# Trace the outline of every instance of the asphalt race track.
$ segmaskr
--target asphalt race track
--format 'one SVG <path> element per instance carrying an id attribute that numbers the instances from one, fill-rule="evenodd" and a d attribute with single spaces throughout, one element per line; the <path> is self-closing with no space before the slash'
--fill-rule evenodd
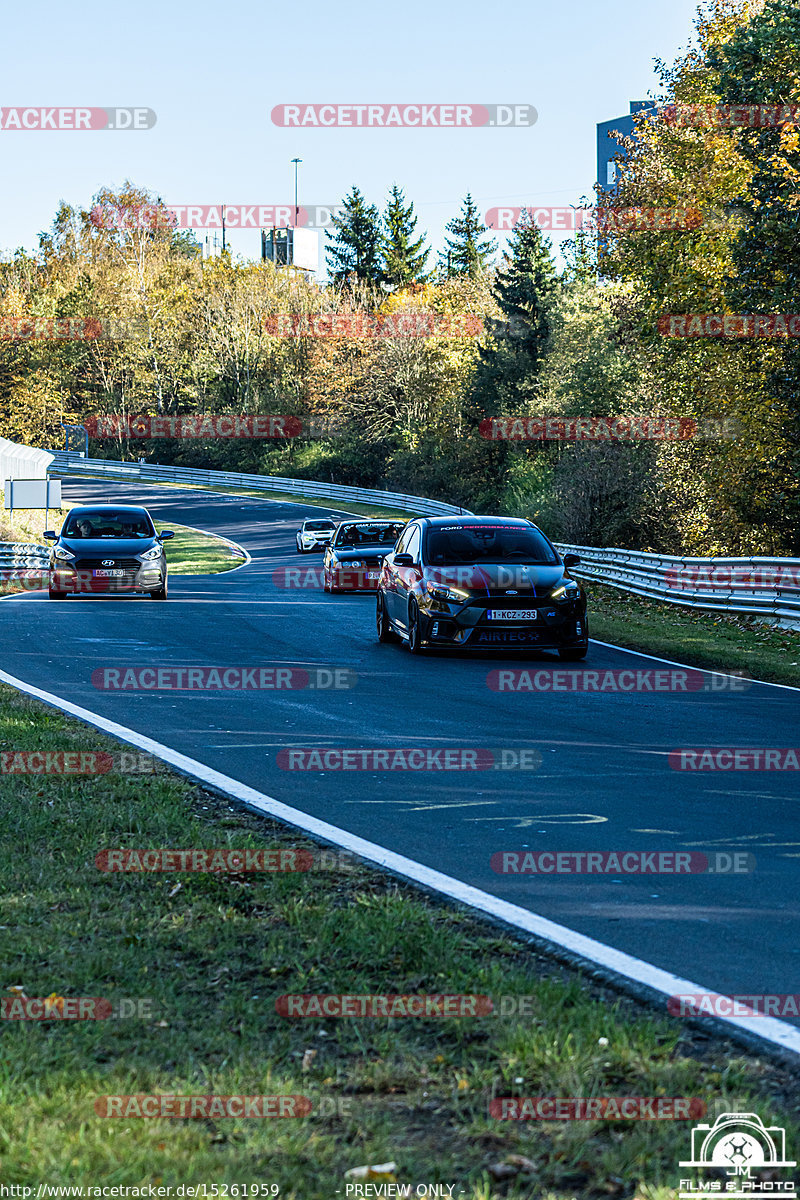
<path id="1" fill-rule="evenodd" d="M 64 479 L 66 499 L 145 503 L 160 522 L 174 521 L 218 533 L 246 547 L 253 562 L 226 575 L 171 578 L 167 604 L 136 597 L 100 597 L 51 603 L 41 591 L 5 599 L 0 607 L 4 669 L 14 676 L 154 738 L 290 805 L 663 968 L 726 994 L 797 992 L 800 949 L 797 880 L 800 802 L 796 772 L 675 771 L 667 754 L 679 747 L 787 747 L 798 744 L 800 692 L 757 683 L 740 693 L 506 693 L 489 690 L 486 676 L 495 669 L 660 668 L 661 662 L 593 643 L 585 664 L 562 664 L 552 655 L 411 656 L 403 647 L 376 642 L 373 595 L 326 596 L 319 588 L 286 589 L 272 579 L 276 569 L 318 567 L 322 555 L 296 555 L 294 534 L 303 516 L 337 510 L 164 487 Z M 560 851 L 747 851 L 757 859 L 753 873 L 677 875 L 502 875 L 489 868 L 493 852 L 522 849 Z M 247 691 L 105 691 L 92 685 L 93 669 L 154 666 L 342 667 L 358 674 L 355 686 L 343 690 Z M 543 761 L 536 771 L 317 771 L 280 769 L 276 755 L 285 747 L 538 749 Z"/>

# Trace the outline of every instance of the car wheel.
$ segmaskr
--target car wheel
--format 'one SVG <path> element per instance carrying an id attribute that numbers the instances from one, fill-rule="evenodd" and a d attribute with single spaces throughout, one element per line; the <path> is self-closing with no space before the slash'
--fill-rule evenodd
<path id="1" fill-rule="evenodd" d="M 579 661 L 585 659 L 588 651 L 588 645 L 581 647 L 558 649 L 559 659 L 567 661 Z"/>
<path id="2" fill-rule="evenodd" d="M 418 607 L 415 601 L 411 601 L 409 605 L 408 616 L 408 623 L 407 646 L 410 653 L 417 655 L 422 653 L 420 620 Z"/>
<path id="3" fill-rule="evenodd" d="M 381 592 L 378 592 L 376 599 L 376 618 L 377 636 L 380 643 L 394 642 L 398 640 L 389 620 L 384 598 Z"/>
<path id="4" fill-rule="evenodd" d="M 164 585 L 159 589 L 150 592 L 151 599 L 156 600 L 168 600 L 168 589 L 167 582 L 165 579 Z"/>
<path id="5" fill-rule="evenodd" d="M 331 592 L 330 580 L 329 575 L 327 569 L 323 568 L 323 591 L 327 593 Z"/>
<path id="6" fill-rule="evenodd" d="M 301 554 L 305 553 L 305 552 L 302 546 L 299 541 L 300 540 L 296 540 L 296 542 L 297 552 Z"/>
<path id="7" fill-rule="evenodd" d="M 62 591 L 58 591 L 48 588 L 48 595 L 49 599 L 54 600 L 65 600 L 67 597 L 67 593 Z"/>

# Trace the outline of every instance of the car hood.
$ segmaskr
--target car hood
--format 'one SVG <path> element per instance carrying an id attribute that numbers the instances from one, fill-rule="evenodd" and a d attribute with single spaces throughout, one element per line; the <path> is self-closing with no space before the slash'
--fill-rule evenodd
<path id="1" fill-rule="evenodd" d="M 155 538 L 128 539 L 116 538 L 104 538 L 90 539 L 65 537 L 59 539 L 59 544 L 65 547 L 78 557 L 85 558 L 119 558 L 136 556 L 156 545 L 161 545 Z"/>
<path id="2" fill-rule="evenodd" d="M 426 566 L 423 573 L 426 580 L 435 583 L 468 589 L 478 594 L 500 594 L 516 591 L 519 595 L 542 593 L 555 587 L 565 574 L 562 565 L 527 565 L 508 562 L 452 565 L 439 567 Z"/>
<path id="3" fill-rule="evenodd" d="M 368 558 L 377 558 L 388 555 L 394 547 L 385 544 L 381 545 L 354 547 L 349 546 L 335 547 L 331 547 L 336 557 L 341 561 L 347 561 Z"/>

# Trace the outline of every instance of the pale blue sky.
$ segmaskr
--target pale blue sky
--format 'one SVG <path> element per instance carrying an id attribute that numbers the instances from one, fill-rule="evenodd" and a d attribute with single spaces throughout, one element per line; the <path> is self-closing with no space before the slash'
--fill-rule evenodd
<path id="1" fill-rule="evenodd" d="M 5 106 L 140 105 L 155 109 L 159 120 L 150 132 L 1 132 L 0 252 L 35 248 L 38 232 L 49 227 L 60 199 L 86 208 L 101 185 L 119 186 L 127 177 L 176 204 L 269 204 L 293 202 L 293 157 L 301 156 L 299 203 L 337 203 L 355 182 L 381 208 L 392 182 L 398 182 L 415 206 L 435 250 L 442 247 L 445 223 L 455 214 L 466 191 L 472 191 L 482 213 L 499 204 L 571 205 L 591 193 L 595 175 L 595 124 L 627 112 L 629 102 L 657 89 L 653 58 L 671 61 L 692 37 L 695 0 L 647 6 L 639 0 L 580 0 L 489 6 L 470 0 L 408 0 L 402 5 L 349 6 L 310 0 L 294 9 L 242 0 L 93 5 L 83 8 L 43 0 L 5 15 L 4 64 L 0 103 Z M 272 106 L 293 102 L 530 103 L 539 111 L 536 126 L 516 129 L 280 129 L 271 124 Z M 248 257 L 261 253 L 258 232 L 231 233 L 232 249 Z"/>

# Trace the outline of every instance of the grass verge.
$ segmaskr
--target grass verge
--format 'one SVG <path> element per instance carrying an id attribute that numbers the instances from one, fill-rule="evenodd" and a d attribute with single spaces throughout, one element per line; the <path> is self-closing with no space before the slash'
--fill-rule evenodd
<path id="1" fill-rule="evenodd" d="M 442 1184 L 468 1200 L 535 1197 L 547 1200 L 608 1196 L 661 1200 L 673 1197 L 690 1136 L 686 1120 L 510 1122 L 488 1116 L 490 1099 L 505 1096 L 673 1096 L 702 1098 L 713 1113 L 740 1106 L 787 1128 L 787 1147 L 800 1141 L 796 1084 L 789 1070 L 622 997 L 472 917 L 364 866 L 333 861 L 331 869 L 269 874 L 103 873 L 94 865 L 97 852 L 109 848 L 286 848 L 312 845 L 284 827 L 247 812 L 166 771 L 143 777 L 114 771 L 97 776 L 0 775 L 0 992 L 31 997 L 89 997 L 150 1002 L 152 1012 L 106 1021 L 1 1021 L 3 1052 L 0 1070 L 0 1175 L 5 1183 L 93 1185 L 261 1184 L 277 1186 L 282 1200 L 328 1200 L 346 1193 L 350 1168 L 394 1162 L 393 1176 L 403 1185 Z M 276 997 L 288 993 L 361 995 L 447 993 L 530 998 L 526 1015 L 392 1019 L 286 1019 L 276 1012 Z M 138 1094 L 301 1095 L 312 1101 L 312 1115 L 289 1120 L 104 1118 L 95 1114 L 98 1097 Z M 117 742 L 0 684 L 0 751 L 120 751 Z"/>
<path id="2" fill-rule="evenodd" d="M 241 547 L 218 536 L 171 522 L 155 522 L 159 533 L 165 528 L 173 529 L 176 536 L 165 544 L 166 548 L 170 575 L 212 574 L 227 571 L 246 562 L 248 558 Z"/>
<path id="3" fill-rule="evenodd" d="M 585 585 L 589 599 L 590 637 L 694 666 L 726 672 L 744 671 L 755 679 L 800 686 L 800 631 L 785 629 L 734 615 L 706 613 L 641 597 L 587 581 Z"/>

